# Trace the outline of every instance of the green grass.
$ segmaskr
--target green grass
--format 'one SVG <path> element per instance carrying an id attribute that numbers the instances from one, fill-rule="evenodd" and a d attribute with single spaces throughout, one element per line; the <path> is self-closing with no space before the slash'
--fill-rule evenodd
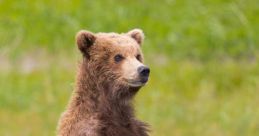
<path id="1" fill-rule="evenodd" d="M 138 94 L 135 100 L 137 116 L 151 125 L 151 136 L 257 136 L 259 132 L 259 65 L 258 61 L 259 57 L 258 33 L 259 29 L 259 6 L 257 0 L 194 0 L 167 0 L 161 1 L 151 0 L 131 1 L 127 0 L 87 1 L 62 1 L 38 0 L 14 1 L 0 0 L 0 135 L 7 136 L 17 135 L 22 136 L 54 135 L 58 119 L 65 107 L 73 90 L 77 63 L 81 57 L 75 46 L 74 35 L 81 29 L 86 29 L 94 32 L 105 31 L 125 32 L 133 28 L 142 28 L 146 34 L 146 38 L 143 48 L 147 64 L 151 67 L 151 75 L 149 83 Z"/>

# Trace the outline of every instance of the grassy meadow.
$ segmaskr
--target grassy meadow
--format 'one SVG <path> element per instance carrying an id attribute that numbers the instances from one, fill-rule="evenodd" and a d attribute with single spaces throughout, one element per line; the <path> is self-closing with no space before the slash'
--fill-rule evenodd
<path id="1" fill-rule="evenodd" d="M 0 0 L 0 136 L 54 136 L 59 116 L 64 110 L 73 89 L 77 65 L 81 58 L 80 54 L 75 45 L 74 37 L 77 31 L 85 29 L 95 32 L 126 32 L 134 28 L 141 28 L 145 32 L 146 38 L 142 48 L 145 55 L 145 63 L 151 67 L 151 75 L 149 83 L 138 94 L 135 99 L 136 114 L 138 118 L 150 124 L 151 128 L 150 136 L 259 136 L 259 24 L 259 2 L 255 0 L 162 0 L 108 0 L 104 1 L 98 0 L 93 1 L 87 0 L 83 1 L 77 0 L 70 1 L 66 0 L 15 0 L 11 1 L 5 0 Z"/>

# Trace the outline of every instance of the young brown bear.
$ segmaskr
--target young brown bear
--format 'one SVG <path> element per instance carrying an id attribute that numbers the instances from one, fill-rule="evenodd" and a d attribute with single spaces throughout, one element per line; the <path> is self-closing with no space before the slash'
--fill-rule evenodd
<path id="1" fill-rule="evenodd" d="M 76 41 L 79 49 L 83 55 L 83 59 L 79 67 L 76 84 L 76 87 L 66 111 L 61 116 L 58 127 L 58 135 L 61 136 L 147 136 L 147 125 L 135 119 L 131 101 L 133 97 L 144 84 L 148 81 L 149 73 L 149 68 L 143 65 L 143 56 L 140 47 L 143 41 L 144 37 L 143 31 L 139 29 L 135 29 L 125 34 L 109 33 L 99 33 L 95 34 L 84 30 L 79 32 L 76 37 Z"/>

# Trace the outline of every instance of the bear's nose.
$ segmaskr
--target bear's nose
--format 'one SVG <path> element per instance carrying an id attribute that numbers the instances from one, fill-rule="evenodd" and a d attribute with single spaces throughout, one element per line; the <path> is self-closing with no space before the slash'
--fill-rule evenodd
<path id="1" fill-rule="evenodd" d="M 144 66 L 140 66 L 137 70 L 140 75 L 141 76 L 145 76 L 143 77 L 149 76 L 150 70 L 148 67 Z"/>

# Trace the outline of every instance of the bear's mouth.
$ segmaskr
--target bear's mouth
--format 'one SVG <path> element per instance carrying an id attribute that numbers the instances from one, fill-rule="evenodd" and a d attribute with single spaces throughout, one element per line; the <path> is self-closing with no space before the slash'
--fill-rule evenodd
<path id="1" fill-rule="evenodd" d="M 126 79 L 127 84 L 132 87 L 138 87 L 143 86 L 147 83 L 148 79 L 148 77 L 139 79 L 135 80 L 131 79 Z"/>

